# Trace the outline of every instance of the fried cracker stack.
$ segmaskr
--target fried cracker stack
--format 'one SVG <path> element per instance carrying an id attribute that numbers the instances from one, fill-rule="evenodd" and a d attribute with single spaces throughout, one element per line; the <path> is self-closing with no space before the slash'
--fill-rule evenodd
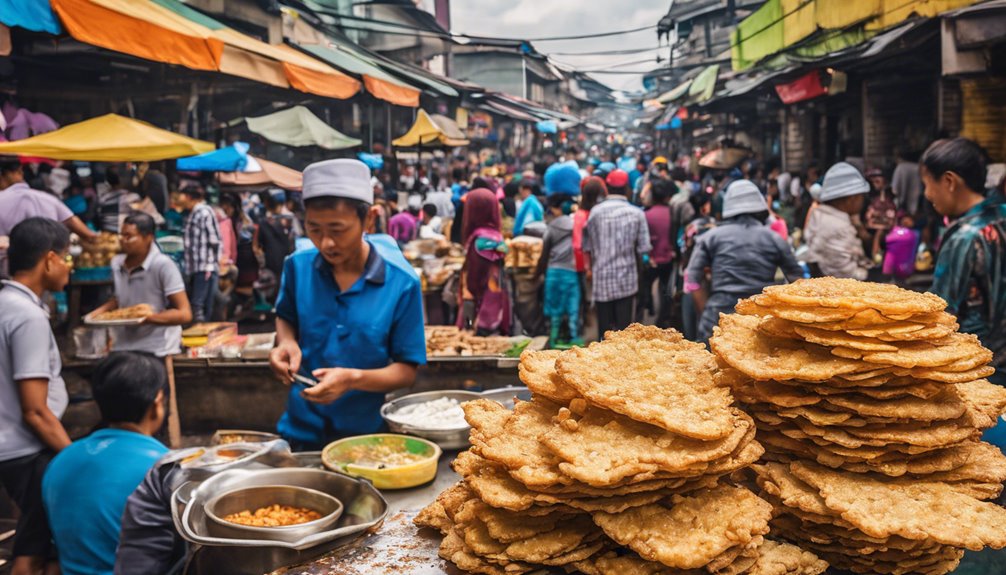
<path id="1" fill-rule="evenodd" d="M 453 467 L 465 478 L 415 518 L 418 525 L 439 529 L 445 536 L 439 553 L 465 571 L 489 574 L 523 573 L 544 567 L 591 575 L 625 573 L 738 575 L 742 574 L 815 575 L 827 568 L 822 560 L 791 545 L 765 541 L 772 506 L 747 489 L 731 485 L 722 478 L 755 462 L 764 451 L 754 439 L 754 420 L 732 405 L 730 390 L 714 382 L 715 360 L 703 346 L 686 341 L 676 332 L 635 325 L 587 348 L 523 353 L 519 373 L 534 395 L 532 401 L 518 402 L 512 412 L 493 401 L 481 400 L 463 404 L 471 428 L 471 449 L 458 455 Z"/>
<path id="2" fill-rule="evenodd" d="M 995 371 L 986 365 L 993 355 L 972 335 L 961 334 L 940 297 L 912 292 L 890 285 L 822 277 L 768 288 L 762 294 L 739 302 L 735 314 L 722 316 L 710 342 L 722 365 L 718 381 L 729 387 L 755 420 L 768 463 L 755 467 L 762 495 L 776 506 L 773 528 L 833 564 L 860 573 L 921 573 L 936 575 L 953 571 L 965 549 L 1006 546 L 1006 510 L 984 500 L 997 498 L 1006 479 L 1006 459 L 998 448 L 980 441 L 981 430 L 993 426 L 1006 407 L 1006 390 L 983 379 Z M 968 531 L 977 520 L 987 532 L 977 537 Z M 947 518 L 949 503 L 962 514 Z"/>

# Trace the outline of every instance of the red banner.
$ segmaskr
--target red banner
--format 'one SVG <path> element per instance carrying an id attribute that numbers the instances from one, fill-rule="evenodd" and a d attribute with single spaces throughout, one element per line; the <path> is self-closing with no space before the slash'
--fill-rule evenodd
<path id="1" fill-rule="evenodd" d="M 784 104 L 791 104 L 812 99 L 827 93 L 827 89 L 822 85 L 820 71 L 814 70 L 789 83 L 776 85 L 775 88 L 779 97 Z"/>

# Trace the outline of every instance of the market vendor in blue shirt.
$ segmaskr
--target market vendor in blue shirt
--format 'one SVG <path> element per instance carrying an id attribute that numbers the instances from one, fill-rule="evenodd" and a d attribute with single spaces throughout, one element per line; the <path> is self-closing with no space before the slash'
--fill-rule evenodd
<path id="1" fill-rule="evenodd" d="M 290 255 L 285 262 L 276 309 L 277 344 L 269 358 L 274 374 L 290 386 L 286 410 L 278 424 L 279 433 L 297 450 L 317 450 L 335 438 L 381 431 L 383 424 L 379 411 L 388 392 L 414 384 L 418 367 L 426 362 L 426 354 L 420 281 L 392 238 L 385 235 L 364 235 L 372 215 L 373 194 L 368 167 L 356 159 L 335 159 L 309 165 L 303 173 L 303 195 L 305 210 L 305 230 L 315 248 Z M 318 380 L 318 384 L 310 387 L 293 379 L 295 373 Z"/>

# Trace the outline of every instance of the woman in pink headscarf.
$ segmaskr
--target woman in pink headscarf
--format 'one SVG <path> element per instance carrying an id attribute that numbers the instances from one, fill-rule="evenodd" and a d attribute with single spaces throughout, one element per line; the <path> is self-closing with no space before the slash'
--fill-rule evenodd
<path id="1" fill-rule="evenodd" d="M 498 334 L 509 335 L 510 325 L 510 306 L 509 297 L 504 287 L 503 263 L 507 248 L 502 236 L 500 224 L 500 206 L 495 193 L 485 188 L 478 188 L 465 195 L 462 234 L 466 253 L 461 275 L 461 285 L 458 291 L 459 305 L 458 328 L 475 330 L 479 335 Z"/>

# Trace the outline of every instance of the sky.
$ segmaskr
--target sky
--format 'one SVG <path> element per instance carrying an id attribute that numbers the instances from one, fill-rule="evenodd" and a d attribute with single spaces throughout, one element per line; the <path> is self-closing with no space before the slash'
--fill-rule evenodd
<path id="1" fill-rule="evenodd" d="M 452 32 L 474 35 L 517 38 L 532 38 L 590 34 L 654 26 L 670 7 L 671 0 L 452 0 Z M 616 36 L 565 41 L 534 41 L 534 46 L 540 52 L 552 55 L 551 61 L 583 70 L 636 70 L 643 71 L 657 67 L 656 59 L 657 53 L 667 56 L 667 47 L 658 50 L 656 28 L 639 32 Z M 641 75 L 590 73 L 594 78 L 617 90 L 642 90 Z M 634 49 L 646 48 L 650 51 L 628 54 L 606 55 L 568 55 L 563 53 Z M 432 7 L 432 0 L 424 1 Z"/>

